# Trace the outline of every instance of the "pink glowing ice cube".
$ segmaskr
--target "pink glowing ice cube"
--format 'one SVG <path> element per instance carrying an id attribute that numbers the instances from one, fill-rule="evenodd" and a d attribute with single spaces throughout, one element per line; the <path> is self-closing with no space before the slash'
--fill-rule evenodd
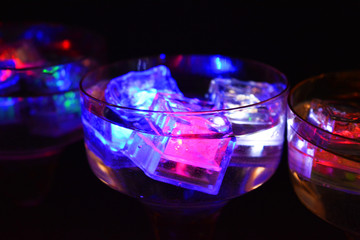
<path id="1" fill-rule="evenodd" d="M 235 145 L 235 140 L 231 135 L 231 125 L 226 118 L 221 114 L 198 115 L 194 114 L 188 114 L 192 106 L 198 108 L 192 103 L 199 101 L 195 99 L 189 99 L 176 94 L 164 94 L 158 93 L 150 109 L 160 111 L 167 111 L 162 113 L 156 112 L 148 120 L 157 135 L 151 135 L 134 131 L 124 148 L 124 153 L 151 178 L 174 185 L 211 194 L 217 194 L 219 190 Z M 185 112 L 181 115 L 179 112 Z"/>

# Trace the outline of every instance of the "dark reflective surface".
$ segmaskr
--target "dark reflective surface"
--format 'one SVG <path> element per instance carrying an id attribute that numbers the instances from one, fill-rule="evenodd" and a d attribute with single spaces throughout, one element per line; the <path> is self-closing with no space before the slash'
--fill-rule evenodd
<path id="1" fill-rule="evenodd" d="M 15 207 L 6 202 L 6 198 L 1 197 L 0 226 L 1 235 L 3 239 L 75 239 L 104 239 L 108 240 L 123 239 L 147 239 L 152 240 L 153 233 L 151 228 L 151 224 L 147 217 L 147 213 L 142 204 L 106 186 L 96 178 L 89 168 L 82 141 L 70 146 L 63 155 L 54 179 L 55 183 L 46 200 L 42 205 L 32 208 L 23 208 Z M 230 201 L 219 216 L 217 228 L 215 230 L 215 239 L 270 239 L 281 239 L 285 238 L 294 239 L 309 239 L 322 238 L 338 240 L 346 239 L 344 233 L 316 217 L 299 202 L 292 189 L 287 173 L 286 159 L 283 154 L 282 162 L 278 170 L 273 177 L 260 188 L 248 193 L 237 199 Z"/>

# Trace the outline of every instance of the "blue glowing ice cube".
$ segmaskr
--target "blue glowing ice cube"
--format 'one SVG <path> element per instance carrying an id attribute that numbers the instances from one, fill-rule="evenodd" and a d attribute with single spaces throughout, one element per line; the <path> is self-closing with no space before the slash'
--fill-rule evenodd
<path id="1" fill-rule="evenodd" d="M 9 68 L 15 68 L 15 64 L 14 60 L 10 59 L 6 59 L 2 60 L 0 58 L 0 69 Z"/>
<path id="2" fill-rule="evenodd" d="M 114 169 L 118 169 L 126 167 L 135 167 L 136 165 L 125 156 L 122 151 L 125 144 L 129 137 L 132 132 L 133 131 L 119 126 L 99 117 L 94 114 L 89 112 L 84 108 L 82 116 L 82 120 L 87 147 L 94 154 L 102 160 L 97 164 L 103 164 Z"/>
<path id="3" fill-rule="evenodd" d="M 36 77 L 32 76 L 24 76 L 26 84 L 27 91 L 31 92 L 51 93 L 55 93 L 67 91 L 77 89 L 82 76 L 88 71 L 90 66 L 83 65 L 88 62 L 83 61 L 86 63 L 81 62 L 77 62 L 59 65 L 44 68 L 39 70 Z"/>
<path id="4" fill-rule="evenodd" d="M 186 98 L 179 94 L 157 93 L 149 110 L 166 111 L 167 114 L 156 112 L 148 119 L 156 134 L 147 134 L 134 131 L 124 147 L 124 154 L 127 156 L 150 177 L 156 180 L 182 187 L 199 191 L 211 194 L 217 194 L 219 190 L 235 145 L 235 139 L 231 137 L 231 125 L 227 119 L 221 114 L 210 114 L 207 116 L 192 114 L 171 114 L 171 112 L 181 112 L 198 111 L 201 105 L 195 105 L 201 100 Z"/>
<path id="5" fill-rule="evenodd" d="M 142 110 L 147 110 L 151 105 L 157 92 L 162 92 L 182 94 L 177 86 L 176 81 L 172 78 L 169 69 L 166 67 L 161 65 L 145 71 L 135 72 L 130 72 L 111 80 L 105 92 L 105 97 L 106 101 L 112 104 L 120 106 Z M 140 113 L 125 114 L 119 108 L 118 112 L 121 117 L 129 121 L 135 121 L 144 116 Z"/>

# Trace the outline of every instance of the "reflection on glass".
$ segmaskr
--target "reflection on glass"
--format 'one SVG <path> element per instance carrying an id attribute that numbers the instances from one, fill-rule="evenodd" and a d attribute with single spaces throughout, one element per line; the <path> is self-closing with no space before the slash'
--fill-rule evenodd
<path id="1" fill-rule="evenodd" d="M 360 237 L 360 209 L 359 205 L 360 199 L 360 134 L 360 93 L 360 71 L 348 72 L 325 74 L 305 80 L 293 88 L 289 95 L 288 130 L 289 167 L 295 191 L 303 204 L 321 218 L 355 236 Z"/>

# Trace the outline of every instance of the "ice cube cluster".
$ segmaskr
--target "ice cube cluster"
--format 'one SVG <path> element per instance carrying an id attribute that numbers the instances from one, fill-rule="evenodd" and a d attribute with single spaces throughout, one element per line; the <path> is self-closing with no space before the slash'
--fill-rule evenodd
<path id="1" fill-rule="evenodd" d="M 74 62 L 45 67 L 40 67 L 47 65 L 45 57 L 41 55 L 36 46 L 30 41 L 23 40 L 12 44 L 2 45 L 0 49 L 0 124 L 15 124 L 23 122 L 29 125 L 31 134 L 40 135 L 50 137 L 57 137 L 68 133 L 81 127 L 80 114 L 80 105 L 78 87 L 79 81 L 88 69 L 90 62 Z"/>
<path id="2" fill-rule="evenodd" d="M 354 139 L 360 139 L 360 106 L 357 102 L 353 102 L 338 100 L 327 100 L 313 99 L 310 103 L 310 108 L 308 112 L 307 119 L 312 124 L 332 133 L 346 137 Z"/>
<path id="3" fill-rule="evenodd" d="M 137 166 L 143 170 L 146 175 L 155 180 L 210 194 L 218 194 L 227 168 L 236 144 L 236 140 L 233 130 L 234 124 L 253 122 L 250 118 L 261 118 L 261 121 L 265 121 L 269 114 L 268 109 L 258 112 L 253 111 L 237 116 L 235 110 L 233 115 L 220 111 L 211 111 L 239 107 L 254 104 L 272 97 L 279 92 L 275 86 L 267 83 L 218 78 L 212 80 L 209 89 L 208 98 L 204 100 L 184 96 L 171 76 L 170 71 L 166 66 L 160 65 L 144 71 L 131 72 L 113 79 L 109 83 L 105 92 L 105 98 L 108 103 L 122 107 L 110 107 L 104 115 L 117 115 L 119 124 L 113 124 L 108 128 L 110 148 L 114 155 L 120 153 L 128 158 Z M 127 128 L 123 126 L 134 126 L 141 121 L 143 130 L 145 125 L 150 131 L 138 131 L 134 127 Z M 148 111 L 132 111 L 128 108 Z M 117 123 L 114 116 L 111 121 Z M 113 166 L 117 164 L 108 163 Z"/>

